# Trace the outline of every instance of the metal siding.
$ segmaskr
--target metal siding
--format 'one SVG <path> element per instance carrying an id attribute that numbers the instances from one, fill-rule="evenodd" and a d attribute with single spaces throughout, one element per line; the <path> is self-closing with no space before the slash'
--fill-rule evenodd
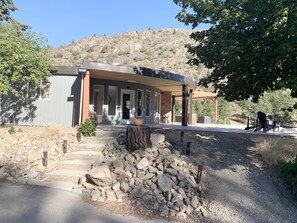
<path id="1" fill-rule="evenodd" d="M 35 112 L 36 117 L 30 122 L 20 123 L 21 124 L 44 125 L 53 125 L 72 126 L 78 123 L 78 117 L 77 113 L 79 113 L 80 84 L 78 76 L 62 76 L 53 76 L 49 79 L 51 83 L 51 88 L 50 99 L 39 99 L 34 102 L 34 104 L 37 108 Z"/>

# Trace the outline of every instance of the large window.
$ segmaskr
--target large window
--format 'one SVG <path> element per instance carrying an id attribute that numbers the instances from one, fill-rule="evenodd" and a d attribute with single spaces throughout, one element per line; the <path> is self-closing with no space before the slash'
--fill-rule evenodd
<path id="1" fill-rule="evenodd" d="M 146 104 L 145 109 L 145 114 L 146 116 L 150 116 L 151 104 L 151 93 L 150 91 L 146 91 L 145 96 L 145 106 Z"/>
<path id="2" fill-rule="evenodd" d="M 137 90 L 137 110 L 136 115 L 139 117 L 143 116 L 143 103 L 144 91 L 142 90 Z"/>
<path id="3" fill-rule="evenodd" d="M 32 82 L 29 82 L 28 85 L 28 98 L 32 98 L 30 99 L 36 98 L 34 99 L 38 98 L 46 100 L 46 99 L 50 99 L 51 83 L 49 80 L 43 80 L 39 83 L 41 84 L 37 86 Z"/>
<path id="4" fill-rule="evenodd" d="M 108 86 L 108 115 L 114 115 L 112 116 L 116 115 L 116 107 L 117 91 L 117 87 L 115 86 Z"/>
<path id="5" fill-rule="evenodd" d="M 102 85 L 94 85 L 93 94 L 94 111 L 99 115 L 101 115 L 103 114 L 103 110 L 104 94 L 104 86 Z"/>

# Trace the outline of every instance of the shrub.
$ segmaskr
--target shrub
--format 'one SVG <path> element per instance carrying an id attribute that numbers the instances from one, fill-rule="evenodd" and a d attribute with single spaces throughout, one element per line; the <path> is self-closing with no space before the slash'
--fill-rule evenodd
<path id="1" fill-rule="evenodd" d="M 94 122 L 92 120 L 88 119 L 83 123 L 82 122 L 78 130 L 78 131 L 82 133 L 83 136 L 94 136 L 96 131 L 96 126 Z"/>
<path id="2" fill-rule="evenodd" d="M 279 161 L 277 165 L 279 171 L 281 176 L 290 184 L 293 186 L 293 191 L 294 195 L 297 195 L 297 155 L 296 155 L 295 159 L 291 161 L 287 162 L 283 161 Z"/>
<path id="3" fill-rule="evenodd" d="M 16 130 L 14 126 L 12 126 L 8 129 L 8 133 L 11 134 L 15 134 L 16 132 Z"/>

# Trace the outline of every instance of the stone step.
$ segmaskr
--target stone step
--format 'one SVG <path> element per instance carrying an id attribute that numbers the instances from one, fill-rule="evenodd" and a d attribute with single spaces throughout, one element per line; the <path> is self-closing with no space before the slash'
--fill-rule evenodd
<path id="1" fill-rule="evenodd" d="M 87 173 L 87 171 L 83 170 L 66 170 L 62 169 L 64 170 L 55 170 L 49 173 L 45 174 L 45 181 L 50 182 L 64 182 L 77 183 L 79 178 Z"/>
<path id="2" fill-rule="evenodd" d="M 100 151 L 84 150 L 80 151 L 75 151 L 68 154 L 67 157 L 68 160 L 93 160 L 93 161 L 97 160 L 100 156 L 102 152 Z"/>
<path id="3" fill-rule="evenodd" d="M 76 170 L 86 170 L 90 169 L 91 165 L 95 162 L 91 160 L 80 160 L 74 159 L 76 160 L 64 160 L 58 163 L 57 169 L 61 169 Z"/>

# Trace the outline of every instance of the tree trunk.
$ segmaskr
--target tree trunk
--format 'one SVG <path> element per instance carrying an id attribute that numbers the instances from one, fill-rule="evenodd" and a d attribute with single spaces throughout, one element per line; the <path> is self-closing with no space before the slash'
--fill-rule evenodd
<path id="1" fill-rule="evenodd" d="M 146 126 L 141 126 L 129 125 L 128 127 L 127 125 L 126 136 L 126 149 L 130 152 L 132 152 L 136 150 L 144 150 L 147 148 L 151 147 L 152 145 L 150 138 L 150 128 Z"/>

